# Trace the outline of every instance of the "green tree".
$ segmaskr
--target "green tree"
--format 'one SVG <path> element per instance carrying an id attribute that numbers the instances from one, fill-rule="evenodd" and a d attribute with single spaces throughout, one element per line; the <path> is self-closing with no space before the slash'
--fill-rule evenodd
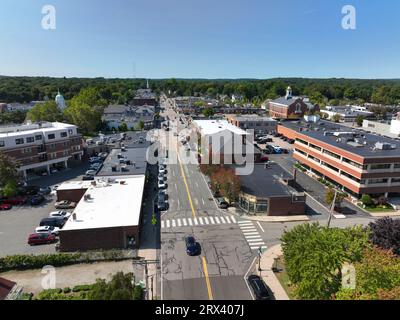
<path id="1" fill-rule="evenodd" d="M 8 186 L 9 190 L 15 183 L 15 186 L 19 179 L 18 171 L 19 165 L 19 164 L 15 159 L 5 154 L 4 152 L 0 151 L 0 186 L 5 186 L 9 184 Z"/>
<path id="2" fill-rule="evenodd" d="M 334 189 L 331 187 L 329 187 L 325 194 L 325 199 L 326 203 L 330 205 L 332 204 L 335 197 L 335 189 Z M 336 194 L 335 205 L 340 205 L 342 202 L 345 196 L 344 194 L 338 191 L 336 191 Z"/>
<path id="3" fill-rule="evenodd" d="M 369 206 L 373 204 L 373 202 L 371 196 L 367 194 L 363 194 L 365 195 L 362 195 L 361 200 L 362 204 L 366 206 Z"/>
<path id="4" fill-rule="evenodd" d="M 334 114 L 332 117 L 332 120 L 337 123 L 340 122 L 341 118 L 342 117 L 338 114 Z"/>
<path id="5" fill-rule="evenodd" d="M 11 197 L 16 195 L 17 193 L 17 185 L 15 181 L 8 181 L 4 186 L 1 191 L 1 194 L 6 197 Z"/>
<path id="6" fill-rule="evenodd" d="M 53 122 L 62 121 L 63 119 L 63 114 L 55 102 L 56 101 L 48 101 L 42 104 L 36 104 L 32 109 L 28 111 L 27 115 L 27 119 L 32 121 L 33 122 L 46 121 Z"/>
<path id="7" fill-rule="evenodd" d="M 143 130 L 144 128 L 144 124 L 145 126 L 144 121 L 140 120 L 138 126 L 140 130 Z"/>
<path id="8" fill-rule="evenodd" d="M 118 127 L 120 128 L 118 128 L 120 132 L 124 132 L 128 131 L 128 128 L 126 123 L 124 122 Z"/>
<path id="9" fill-rule="evenodd" d="M 356 122 L 359 127 L 361 127 L 365 118 L 363 117 L 365 116 L 359 115 L 356 117 Z"/>
<path id="10" fill-rule="evenodd" d="M 352 263 L 361 260 L 365 248 L 369 245 L 368 240 L 368 231 L 361 227 L 356 227 L 343 229 L 323 227 L 317 223 L 310 224 L 306 223 L 301 225 L 295 226 L 292 230 L 285 232 L 282 237 L 282 247 L 288 275 L 295 288 L 295 294 L 302 299 L 330 299 L 340 289 L 341 283 L 341 268 L 344 262 Z"/>
<path id="11" fill-rule="evenodd" d="M 210 107 L 206 108 L 202 111 L 202 113 L 203 115 L 208 118 L 212 117 L 214 114 L 214 112 L 212 108 Z"/>

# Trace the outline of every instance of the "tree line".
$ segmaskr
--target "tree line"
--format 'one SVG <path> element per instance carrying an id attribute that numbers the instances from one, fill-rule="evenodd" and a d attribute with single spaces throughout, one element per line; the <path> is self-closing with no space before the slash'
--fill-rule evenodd
<path id="1" fill-rule="evenodd" d="M 292 86 L 293 95 L 304 95 L 309 96 L 312 102 L 317 103 L 323 106 L 327 104 L 334 105 L 349 102 L 362 103 L 367 102 L 388 105 L 395 105 L 400 104 L 400 80 L 395 79 L 391 80 L 336 79 L 279 78 L 262 80 L 248 79 L 216 79 L 212 80 L 202 79 L 160 79 L 150 80 L 150 88 L 157 93 L 164 92 L 171 96 L 197 96 L 204 95 L 214 98 L 224 95 L 229 96 L 236 94 L 243 97 L 243 101 L 259 104 L 266 99 L 272 99 L 284 95 L 287 87 Z M 134 96 L 137 89 L 146 87 L 146 79 L 116 79 L 94 78 L 61 78 L 39 77 L 0 77 L 0 102 L 26 102 L 49 99 L 53 100 L 59 89 L 66 100 L 70 100 L 83 89 L 92 87 L 97 89 L 100 97 L 109 103 L 123 104 L 129 102 Z"/>

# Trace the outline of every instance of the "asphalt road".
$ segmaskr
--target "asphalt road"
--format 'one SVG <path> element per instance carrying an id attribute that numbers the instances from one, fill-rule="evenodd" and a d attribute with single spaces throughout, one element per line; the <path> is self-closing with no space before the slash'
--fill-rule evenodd
<path id="1" fill-rule="evenodd" d="M 254 252 L 250 248 L 238 224 L 238 220 L 227 211 L 218 209 L 207 185 L 196 164 L 186 161 L 186 154 L 176 137 L 169 145 L 169 159 L 174 162 L 173 159 L 178 159 L 177 163 L 167 165 L 167 174 L 169 210 L 162 214 L 161 245 L 162 283 L 161 282 L 162 299 L 170 300 L 183 299 L 187 300 L 210 299 L 227 300 L 252 299 L 244 278 L 254 256 Z M 202 247 L 201 255 L 192 258 L 186 254 L 184 236 L 193 234 Z M 163 145 L 166 146 L 166 141 L 161 140 Z M 170 113 L 170 118 L 174 117 Z M 190 156 L 194 157 L 194 152 Z"/>

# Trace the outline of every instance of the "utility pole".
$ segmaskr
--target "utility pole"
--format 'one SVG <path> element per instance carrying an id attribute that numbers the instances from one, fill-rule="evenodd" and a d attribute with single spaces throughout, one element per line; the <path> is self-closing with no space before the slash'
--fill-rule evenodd
<path id="1" fill-rule="evenodd" d="M 148 277 L 149 279 L 148 270 L 148 265 L 153 264 L 157 265 L 158 267 L 159 261 L 160 260 L 133 260 L 132 262 L 133 266 L 138 265 L 144 266 L 145 270 L 145 276 L 146 296 L 146 300 L 150 299 L 149 298 L 149 292 Z M 152 300 L 154 296 L 153 289 L 153 274 L 151 277 L 151 282 L 152 298 Z M 157 266 L 156 268 L 156 275 L 157 273 Z"/>
<path id="2" fill-rule="evenodd" d="M 330 211 L 329 214 L 328 223 L 327 225 L 329 229 L 333 213 L 335 206 L 337 194 L 337 190 L 335 188 L 334 192 L 335 190 L 333 201 L 331 205 Z"/>

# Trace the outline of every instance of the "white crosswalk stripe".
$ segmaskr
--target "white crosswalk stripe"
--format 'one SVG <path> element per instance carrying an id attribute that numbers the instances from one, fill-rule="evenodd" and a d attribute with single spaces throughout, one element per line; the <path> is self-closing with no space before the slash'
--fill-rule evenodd
<path id="1" fill-rule="evenodd" d="M 207 217 L 185 218 L 168 219 L 161 221 L 161 227 L 162 229 L 178 227 L 200 226 L 205 225 L 215 225 L 237 223 L 233 216 L 228 217 L 228 216 L 221 217 L 223 216 L 216 217 L 209 216 Z M 246 230 L 247 225 L 243 227 L 239 225 L 243 230 L 243 234 L 247 231 L 256 231 L 254 227 L 251 224 L 249 230 Z"/>
<path id="2" fill-rule="evenodd" d="M 266 248 L 265 242 L 263 240 L 260 234 L 252 221 L 249 221 L 243 220 L 238 222 L 238 224 L 246 240 L 249 245 L 251 250 L 257 250 L 261 247 Z"/>

